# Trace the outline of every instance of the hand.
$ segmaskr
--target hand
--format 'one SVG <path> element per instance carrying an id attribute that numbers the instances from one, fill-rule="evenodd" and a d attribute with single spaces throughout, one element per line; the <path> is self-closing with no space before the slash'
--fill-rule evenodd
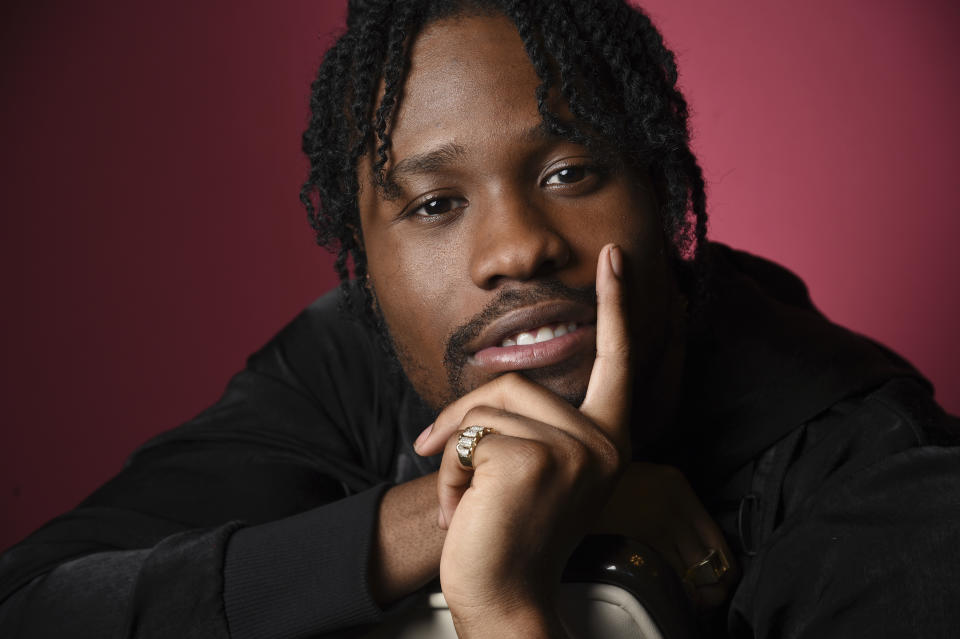
<path id="1" fill-rule="evenodd" d="M 616 479 L 630 458 L 629 413 L 630 365 L 628 328 L 625 320 L 620 249 L 610 245 L 601 250 L 597 272 L 597 354 L 583 404 L 577 409 L 542 387 L 517 374 L 504 375 L 470 393 L 445 408 L 418 446 L 419 454 L 436 454 L 446 442 L 437 482 L 441 527 L 449 527 L 439 567 L 442 587 L 460 633 L 497 635 L 523 626 L 532 631 L 558 628 L 552 597 L 567 558 L 601 508 Z M 475 423 L 495 429 L 475 447 L 473 471 L 462 468 L 455 450 L 457 432 Z"/>
<path id="2" fill-rule="evenodd" d="M 739 578 L 739 569 L 720 529 L 706 511 L 681 472 L 672 466 L 636 462 L 629 465 L 613 492 L 592 532 L 619 534 L 642 541 L 654 549 L 672 566 L 682 582 L 687 569 L 703 559 L 711 548 L 721 551 L 729 562 L 729 571 L 715 584 L 696 587 L 688 583 L 684 585 L 690 599 L 700 612 L 710 613 L 724 602 Z"/>

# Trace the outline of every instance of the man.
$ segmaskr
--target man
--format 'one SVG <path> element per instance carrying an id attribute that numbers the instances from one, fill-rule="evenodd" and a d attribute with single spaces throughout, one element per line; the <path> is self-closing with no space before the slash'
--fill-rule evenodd
<path id="1" fill-rule="evenodd" d="M 821 319 L 799 281 L 778 267 L 706 242 L 702 178 L 687 144 L 685 103 L 675 88 L 674 61 L 645 16 L 617 3 L 373 2 L 352 7 L 348 32 L 327 55 L 312 94 L 313 120 L 303 140 L 312 168 L 303 196 L 320 239 L 339 247 L 341 275 L 352 262 L 356 282 L 314 305 L 251 360 L 218 404 L 196 420 L 145 445 L 122 473 L 77 509 L 41 530 L 5 556 L 0 628 L 27 635 L 293 636 L 342 631 L 382 619 L 381 610 L 439 575 L 461 636 L 563 636 L 552 594 L 567 556 L 589 527 L 637 536 L 656 546 L 681 575 L 713 550 L 744 564 L 736 590 L 732 571 L 690 592 L 707 609 L 731 594 L 725 631 L 736 636 L 847 636 L 880 632 L 944 637 L 956 623 L 948 604 L 957 595 L 946 557 L 959 538 L 956 424 L 934 405 L 924 381 L 898 357 Z M 650 462 L 680 467 L 723 530 L 722 535 L 678 474 Z M 476 425 L 485 435 L 462 443 L 457 434 Z"/>

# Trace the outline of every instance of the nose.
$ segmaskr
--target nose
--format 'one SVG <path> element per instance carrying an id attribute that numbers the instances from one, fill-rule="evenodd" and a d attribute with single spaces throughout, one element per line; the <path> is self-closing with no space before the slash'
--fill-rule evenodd
<path id="1" fill-rule="evenodd" d="M 556 223 L 547 210 L 516 194 L 504 194 L 485 203 L 483 212 L 476 216 L 470 266 L 472 280 L 478 287 L 490 290 L 512 280 L 522 281 L 545 276 L 567 265 L 571 257 L 571 249 L 568 242 L 556 227 Z"/>

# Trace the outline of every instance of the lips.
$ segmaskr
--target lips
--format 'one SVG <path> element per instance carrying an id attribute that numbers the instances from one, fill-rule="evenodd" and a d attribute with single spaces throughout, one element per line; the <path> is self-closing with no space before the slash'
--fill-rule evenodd
<path id="1" fill-rule="evenodd" d="M 593 307 L 570 301 L 558 300 L 512 310 L 488 325 L 472 343 L 467 345 L 468 363 L 490 373 L 546 367 L 559 363 L 583 351 L 592 350 L 595 345 L 595 311 Z"/>

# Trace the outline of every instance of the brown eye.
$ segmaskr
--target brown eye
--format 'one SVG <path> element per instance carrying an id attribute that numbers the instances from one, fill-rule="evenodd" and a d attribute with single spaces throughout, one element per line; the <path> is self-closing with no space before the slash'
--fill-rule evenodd
<path id="1" fill-rule="evenodd" d="M 451 197 L 437 197 L 426 201 L 412 211 L 412 214 L 428 217 L 444 214 L 465 207 L 467 203 L 463 199 Z"/>
<path id="2" fill-rule="evenodd" d="M 581 181 L 586 178 L 587 174 L 586 168 L 579 166 L 570 166 L 559 170 L 550 175 L 545 182 L 545 184 L 571 184 Z"/>

